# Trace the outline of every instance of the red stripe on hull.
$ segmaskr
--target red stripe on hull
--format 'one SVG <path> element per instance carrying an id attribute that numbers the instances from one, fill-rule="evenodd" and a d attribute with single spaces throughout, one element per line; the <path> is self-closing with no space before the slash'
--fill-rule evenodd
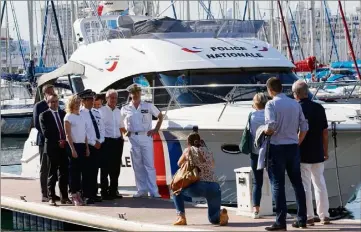
<path id="1" fill-rule="evenodd" d="M 170 194 L 169 189 L 166 182 L 166 172 L 164 155 L 164 151 L 162 141 L 160 137 L 159 133 L 157 133 L 153 135 L 153 139 L 154 159 L 154 164 L 156 171 L 158 190 L 159 188 L 159 194 L 163 197 L 161 198 L 165 198 L 169 199 L 170 198 Z"/>

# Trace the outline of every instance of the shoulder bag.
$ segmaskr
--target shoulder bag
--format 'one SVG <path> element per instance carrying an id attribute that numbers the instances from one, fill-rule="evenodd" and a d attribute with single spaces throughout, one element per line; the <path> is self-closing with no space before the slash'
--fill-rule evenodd
<path id="1" fill-rule="evenodd" d="M 252 151 L 252 137 L 250 129 L 250 121 L 252 113 L 253 112 L 251 112 L 248 117 L 247 125 L 242 134 L 241 141 L 239 147 L 241 153 L 246 154 L 250 154 Z"/>
<path id="2" fill-rule="evenodd" d="M 199 168 L 194 165 L 192 152 L 192 148 L 190 146 L 188 149 L 188 158 L 182 165 L 174 175 L 170 186 L 172 191 L 174 195 L 179 195 L 183 188 L 186 188 L 192 184 L 200 180 L 199 172 L 200 172 Z"/>

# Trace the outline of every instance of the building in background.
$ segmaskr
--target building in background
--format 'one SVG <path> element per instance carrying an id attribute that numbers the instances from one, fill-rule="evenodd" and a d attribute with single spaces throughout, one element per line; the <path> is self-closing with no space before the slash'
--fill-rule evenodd
<path id="1" fill-rule="evenodd" d="M 24 70 L 24 64 L 23 59 L 21 53 L 20 44 L 21 46 L 23 51 L 25 63 L 26 64 L 29 62 L 30 58 L 30 50 L 29 41 L 21 40 L 22 41 L 15 40 L 7 35 L 7 29 L 5 28 L 1 28 L 0 48 L 1 54 L 1 64 L 2 72 L 7 73 L 22 73 Z"/>

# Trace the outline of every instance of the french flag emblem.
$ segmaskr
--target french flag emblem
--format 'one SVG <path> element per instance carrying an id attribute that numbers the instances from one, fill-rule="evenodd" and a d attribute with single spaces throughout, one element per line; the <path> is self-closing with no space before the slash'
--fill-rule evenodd
<path id="1" fill-rule="evenodd" d="M 203 49 L 201 48 L 196 47 L 192 47 L 190 48 L 182 48 L 183 51 L 191 53 L 197 53 L 202 52 Z"/>

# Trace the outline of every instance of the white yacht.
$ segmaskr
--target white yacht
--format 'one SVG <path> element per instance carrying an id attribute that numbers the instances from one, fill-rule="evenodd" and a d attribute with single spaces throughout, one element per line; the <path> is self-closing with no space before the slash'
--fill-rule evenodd
<path id="1" fill-rule="evenodd" d="M 28 135 L 31 126 L 34 101 L 30 93 L 31 88 L 27 88 L 27 86 L 23 83 L 18 83 L 10 81 L 1 80 L 1 85 L 0 89 L 1 93 L 1 135 Z"/>
<path id="2" fill-rule="evenodd" d="M 81 19 L 75 22 L 74 27 L 79 47 L 71 57 L 68 63 L 53 72 L 39 77 L 38 86 L 56 81 L 58 77 L 73 74 L 81 76 L 72 80 L 73 89 L 88 88 L 100 94 L 111 88 L 119 90 L 119 105 L 127 103 L 128 93 L 124 90 L 134 82 L 141 83 L 145 88 L 144 95 L 166 114 L 161 130 L 154 138 L 154 154 L 157 177 L 157 182 L 164 196 L 169 196 L 168 186 L 177 168 L 177 161 L 186 145 L 186 138 L 193 126 L 197 126 L 208 147 L 214 152 L 217 174 L 222 187 L 222 197 L 224 202 L 236 202 L 236 181 L 234 169 L 250 165 L 250 158 L 246 155 L 240 154 L 238 146 L 249 112 L 253 110 L 251 101 L 255 93 L 266 90 L 265 85 L 268 78 L 275 76 L 280 78 L 285 85 L 291 84 L 298 79 L 292 71 L 294 65 L 286 58 L 268 44 L 253 38 L 258 29 L 263 23 L 259 21 L 213 20 L 186 22 L 168 18 L 162 19 L 153 19 L 142 16 L 103 16 L 104 25 L 116 25 L 116 27 L 102 29 L 96 17 Z M 360 166 L 361 162 L 361 125 L 355 115 L 359 105 L 353 104 L 324 104 L 328 119 L 342 122 L 336 126 L 338 143 L 337 152 L 338 162 L 336 166 L 331 134 L 330 135 L 330 158 L 326 163 L 325 173 L 331 206 L 336 208 L 339 204 L 335 169 L 339 170 L 342 196 L 345 204 L 361 180 Z M 22 175 L 37 177 L 39 172 L 38 148 L 34 144 L 37 130 L 33 128 L 25 145 L 22 160 Z M 119 180 L 119 189 L 134 189 L 135 184 L 130 153 L 130 142 L 125 138 L 121 174 Z M 295 201 L 294 193 L 287 177 L 286 193 L 288 201 Z M 283 89 L 291 97 L 291 91 L 289 86 Z"/>

